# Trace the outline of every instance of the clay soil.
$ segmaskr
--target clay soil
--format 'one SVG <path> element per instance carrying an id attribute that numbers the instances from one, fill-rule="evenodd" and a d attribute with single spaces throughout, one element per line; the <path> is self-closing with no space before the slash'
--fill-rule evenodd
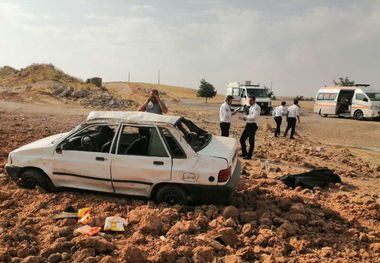
<path id="1" fill-rule="evenodd" d="M 314 133 L 314 129 L 306 124 L 300 127 L 298 139 L 292 141 L 284 138 L 274 139 L 267 124 L 271 122 L 270 118 L 262 117 L 261 128 L 257 134 L 257 144 L 254 161 L 241 160 L 244 171 L 237 190 L 230 205 L 213 205 L 171 206 L 137 198 L 65 189 L 54 193 L 46 193 L 39 189 L 28 190 L 21 188 L 3 174 L 8 152 L 34 140 L 56 133 L 68 131 L 84 119 L 87 109 L 58 106 L 45 107 L 41 105 L 1 102 L 0 111 L 0 262 L 103 262 L 271 262 L 380 262 L 380 167 L 376 153 L 365 151 L 359 152 L 345 146 L 344 142 L 325 136 L 325 130 L 333 130 L 336 122 L 328 120 L 319 126 L 323 138 Z M 102 227 L 107 216 L 120 215 L 129 221 L 126 231 L 117 233 L 101 233 L 92 237 L 74 235 L 73 231 L 82 225 L 73 219 L 53 220 L 55 216 L 68 206 L 76 208 L 89 207 L 93 210 L 89 225 Z M 326 167 L 334 170 L 342 179 L 342 183 L 330 185 L 323 189 L 290 189 L 276 178 L 284 175 L 307 171 L 314 167 Z M 219 134 L 214 108 L 178 106 L 170 113 L 189 116 L 202 127 L 215 134 Z M 243 125 L 240 121 L 235 121 L 232 136 L 238 138 Z M 263 160 L 270 160 L 270 171 L 265 171 Z M 347 121 L 354 125 L 369 125 L 373 124 Z M 352 141 L 361 140 L 358 134 L 353 136 Z"/>

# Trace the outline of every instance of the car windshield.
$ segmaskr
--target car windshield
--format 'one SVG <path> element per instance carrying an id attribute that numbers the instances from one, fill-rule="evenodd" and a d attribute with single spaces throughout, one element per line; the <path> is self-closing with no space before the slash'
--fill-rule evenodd
<path id="1" fill-rule="evenodd" d="M 265 89 L 253 88 L 247 88 L 247 94 L 248 96 L 263 97 L 267 97 L 267 93 Z"/>
<path id="2" fill-rule="evenodd" d="M 187 142 L 192 148 L 193 150 L 197 152 L 207 146 L 210 141 L 212 136 L 211 134 L 195 125 L 192 121 L 188 120 L 189 119 L 181 118 L 176 124 L 176 128 L 180 131 Z"/>
<path id="3" fill-rule="evenodd" d="M 373 92 L 369 93 L 366 93 L 367 97 L 368 96 L 371 101 L 380 101 L 380 92 L 378 93 Z"/>

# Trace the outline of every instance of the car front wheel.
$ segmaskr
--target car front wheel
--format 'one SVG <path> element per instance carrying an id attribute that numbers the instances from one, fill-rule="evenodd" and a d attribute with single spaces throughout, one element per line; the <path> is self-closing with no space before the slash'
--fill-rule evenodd
<path id="1" fill-rule="evenodd" d="M 186 192 L 180 187 L 176 185 L 164 185 L 166 186 L 162 186 L 157 192 L 155 200 L 159 203 L 164 202 L 170 205 L 178 204 L 183 205 L 187 204 L 188 203 L 187 196 Z"/>
<path id="2" fill-rule="evenodd" d="M 55 190 L 53 185 L 43 172 L 40 171 L 36 169 L 29 169 L 22 172 L 19 177 L 20 178 L 19 183 L 20 186 L 29 189 L 35 189 L 37 185 L 47 191 L 51 191 Z"/>

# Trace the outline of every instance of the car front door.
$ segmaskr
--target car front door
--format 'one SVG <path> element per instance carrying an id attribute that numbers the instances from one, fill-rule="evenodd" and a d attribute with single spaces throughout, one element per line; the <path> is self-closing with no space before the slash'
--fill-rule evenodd
<path id="1" fill-rule="evenodd" d="M 110 152 L 111 144 L 113 143 L 117 127 L 116 125 L 102 125 L 96 124 L 88 127 L 71 136 L 59 145 L 53 156 L 53 180 L 55 184 L 59 186 L 90 190 L 106 192 L 113 192 L 110 174 L 111 155 Z"/>
<path id="2" fill-rule="evenodd" d="M 171 180 L 171 175 L 172 161 L 164 144 L 156 126 L 146 126 L 124 125 L 120 132 L 115 154 L 112 156 L 111 167 L 111 175 L 115 193 L 144 196 L 149 197 L 152 186 L 156 183 L 163 182 Z"/>

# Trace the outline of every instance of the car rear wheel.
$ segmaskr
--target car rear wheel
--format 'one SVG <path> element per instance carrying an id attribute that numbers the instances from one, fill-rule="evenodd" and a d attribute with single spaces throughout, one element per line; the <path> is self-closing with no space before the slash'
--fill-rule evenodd
<path id="1" fill-rule="evenodd" d="M 183 205 L 187 204 L 188 202 L 187 197 L 187 193 L 180 187 L 176 185 L 164 185 L 166 186 L 162 186 L 157 192 L 155 200 L 159 203 L 164 202 L 170 205 L 178 204 Z"/>
<path id="2" fill-rule="evenodd" d="M 20 178 L 19 183 L 20 186 L 29 189 L 34 189 L 37 187 L 35 186 L 40 186 L 42 188 L 47 191 L 52 191 L 54 190 L 54 186 L 43 172 L 36 169 L 29 169 L 22 172 L 19 177 Z"/>

